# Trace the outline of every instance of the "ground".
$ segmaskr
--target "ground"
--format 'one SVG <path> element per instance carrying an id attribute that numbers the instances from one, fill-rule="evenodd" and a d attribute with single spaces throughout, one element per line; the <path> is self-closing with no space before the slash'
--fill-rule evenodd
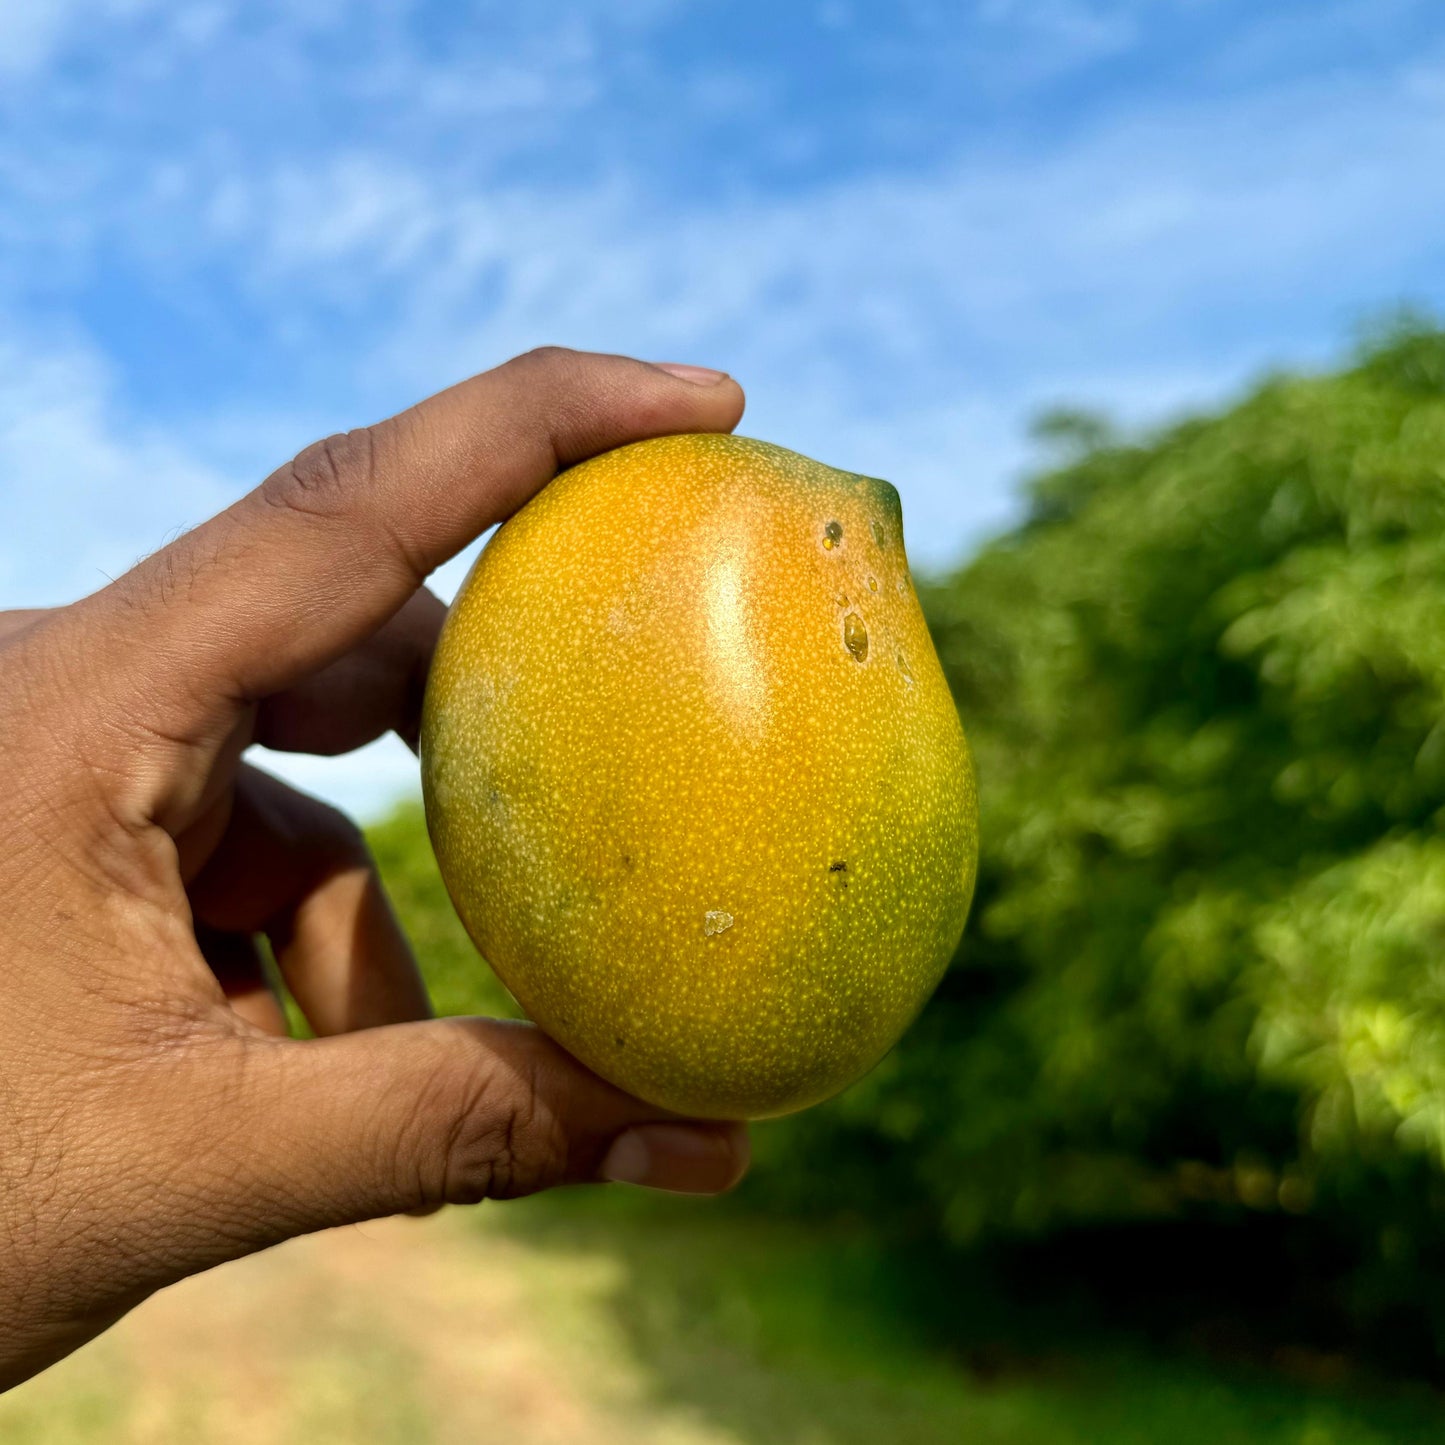
<path id="1" fill-rule="evenodd" d="M 9 1445 L 170 1445 L 303 1445 L 615 1445 L 1008 1445 L 1391 1445 L 1445 1439 L 1445 1408 L 1424 1391 L 1351 1382 L 1347 1391 L 1152 1354 L 1142 1345 L 1081 1343 L 1076 1353 L 1024 1362 L 1002 1356 L 985 1368 L 914 1329 L 876 1254 L 688 1201 L 648 1210 L 616 1190 L 542 1201 L 375 1223 L 297 1241 L 163 1292 L 86 1350 L 0 1400 L 0 1440 Z"/>

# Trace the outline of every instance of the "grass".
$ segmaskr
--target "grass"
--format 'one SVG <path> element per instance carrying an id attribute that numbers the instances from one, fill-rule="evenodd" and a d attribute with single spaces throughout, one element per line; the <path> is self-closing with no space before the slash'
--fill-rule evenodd
<path id="1" fill-rule="evenodd" d="M 905 1445 L 968 1441 L 981 1445 L 1158 1445 L 1221 1445 L 1373 1445 L 1445 1439 L 1445 1408 L 1426 1390 L 1351 1383 L 1348 1388 L 1311 1384 L 1253 1367 L 1227 1366 L 1156 1350 L 1125 1334 L 1074 1334 L 1070 1339 L 1021 1316 L 1016 1303 L 970 1290 L 964 1281 L 920 1281 L 867 1237 L 760 1223 L 680 1201 L 655 1206 L 620 1193 L 600 1203 L 571 1196 L 526 1202 L 515 1209 L 512 1224 L 542 1249 L 609 1252 L 626 1264 L 610 1306 L 635 1355 L 650 1364 L 659 1401 L 697 1410 L 749 1445 L 852 1445 L 885 1440 Z"/>
<path id="2" fill-rule="evenodd" d="M 484 1438 L 526 1445 L 1160 1445 L 1408 1445 L 1445 1438 L 1445 1407 L 1426 1390 L 1349 1381 L 1332 1386 L 1149 1347 L 1134 1336 L 1063 1329 L 960 1278 L 922 1280 L 877 1245 L 837 1230 L 813 1231 L 690 1201 L 652 1200 L 622 1189 L 587 1191 L 417 1220 L 389 1221 L 296 1242 L 167 1291 L 78 1355 L 0 1400 L 0 1440 L 9 1445 L 153 1445 L 200 1440 L 219 1445 L 458 1445 Z"/>

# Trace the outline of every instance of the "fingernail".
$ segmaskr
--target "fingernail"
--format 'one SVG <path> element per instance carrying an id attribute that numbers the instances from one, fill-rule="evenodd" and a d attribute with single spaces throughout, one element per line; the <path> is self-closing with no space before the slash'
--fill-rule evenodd
<path id="1" fill-rule="evenodd" d="M 622 1133 L 613 1143 L 601 1167 L 600 1178 L 613 1182 L 628 1183 L 656 1190 L 692 1194 L 717 1194 L 725 1191 L 738 1181 L 747 1167 L 749 1151 L 745 1132 L 738 1126 L 726 1126 L 714 1129 L 661 1124 L 637 1126 Z"/>
<path id="2" fill-rule="evenodd" d="M 728 377 L 726 372 L 694 365 L 668 362 L 669 363 L 654 363 L 656 368 L 676 377 L 701 386 L 715 386 Z"/>

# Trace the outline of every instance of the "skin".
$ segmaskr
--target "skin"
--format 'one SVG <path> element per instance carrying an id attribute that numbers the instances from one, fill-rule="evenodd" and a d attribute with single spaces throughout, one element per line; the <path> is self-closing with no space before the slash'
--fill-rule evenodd
<path id="1" fill-rule="evenodd" d="M 739 1125 L 684 1120 L 606 1085 L 532 1027 L 482 1019 L 436 1020 L 357 829 L 344 816 L 239 761 L 248 744 L 319 753 L 346 752 L 392 729 L 415 746 L 424 683 L 444 608 L 421 584 L 428 573 L 543 487 L 561 467 L 646 436 L 732 429 L 744 405 L 739 387 L 719 373 L 547 349 L 472 379 L 384 423 L 314 444 L 238 502 L 89 598 L 60 610 L 0 614 L 0 964 L 6 979 L 0 1021 L 0 1389 L 15 1384 L 93 1337 L 158 1288 L 224 1261 L 327 1226 L 606 1178 L 704 1194 L 730 1188 L 747 1166 L 747 1142 Z M 264 934 L 319 1039 L 290 1041 L 260 971 L 256 937 Z"/>
<path id="2" fill-rule="evenodd" d="M 971 898 L 978 847 L 973 770 L 958 716 L 909 577 L 898 495 L 887 482 L 836 470 L 772 444 L 710 433 L 660 438 L 615 450 L 572 469 L 498 531 L 456 599 L 431 668 L 422 735 L 423 779 L 433 845 L 458 911 L 482 952 L 534 1020 L 588 1066 L 632 1093 L 687 1114 L 726 1119 L 769 1117 L 802 1109 L 836 1093 L 874 1066 L 924 1005 L 957 947 Z"/>

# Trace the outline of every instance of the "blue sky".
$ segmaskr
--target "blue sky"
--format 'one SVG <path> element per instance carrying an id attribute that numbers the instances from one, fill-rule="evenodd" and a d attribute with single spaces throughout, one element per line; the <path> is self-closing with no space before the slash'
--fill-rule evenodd
<path id="1" fill-rule="evenodd" d="M 750 390 L 746 431 L 898 484 L 914 563 L 939 567 L 1009 520 L 1034 412 L 1063 399 L 1140 423 L 1226 396 L 1270 365 L 1326 363 L 1362 320 L 1401 300 L 1445 305 L 1445 15 L 1437 0 L 816 0 L 449 0 L 5 0 L 0 6 L 0 606 L 82 594 L 232 497 L 311 438 L 374 418 L 531 345 L 553 342 L 726 367 Z M 291 762 L 284 771 L 365 814 L 411 783 L 412 769 L 397 744 L 344 763 Z"/>

